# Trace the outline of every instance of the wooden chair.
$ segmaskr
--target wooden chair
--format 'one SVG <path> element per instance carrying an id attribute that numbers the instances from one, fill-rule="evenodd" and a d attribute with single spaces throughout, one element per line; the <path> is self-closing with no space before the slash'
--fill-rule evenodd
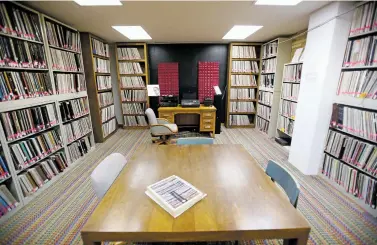
<path id="1" fill-rule="evenodd" d="M 268 164 L 266 170 L 266 174 L 270 176 L 272 180 L 273 181 L 277 183 L 283 189 L 287 195 L 292 205 L 296 208 L 297 208 L 298 199 L 300 191 L 298 182 L 295 179 L 287 170 L 280 165 L 275 162 L 269 159 Z"/>
<path id="2" fill-rule="evenodd" d="M 196 145 L 209 144 L 213 144 L 214 142 L 213 138 L 197 137 L 189 137 L 187 138 L 178 138 L 176 143 L 178 144 L 176 145 Z"/>
<path id="3" fill-rule="evenodd" d="M 127 162 L 127 160 L 122 154 L 118 153 L 113 153 L 105 158 L 93 171 L 91 175 L 91 181 L 97 197 L 101 199 L 106 193 L 113 183 Z"/>

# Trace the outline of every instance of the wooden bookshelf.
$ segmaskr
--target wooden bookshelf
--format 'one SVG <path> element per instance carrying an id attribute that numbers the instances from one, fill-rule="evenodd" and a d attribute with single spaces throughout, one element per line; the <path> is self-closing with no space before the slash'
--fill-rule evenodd
<path id="1" fill-rule="evenodd" d="M 255 127 L 255 119 L 257 108 L 257 101 L 259 81 L 260 76 L 261 48 L 261 43 L 235 43 L 229 43 L 228 66 L 227 96 L 226 123 L 226 127 L 233 128 L 251 128 Z M 253 72 L 233 71 L 233 61 L 248 62 L 256 62 L 258 67 L 258 72 Z M 230 108 L 232 103 L 239 102 L 249 103 L 253 105 L 255 112 L 231 112 Z M 240 75 L 245 78 L 248 77 L 251 81 L 254 76 L 257 85 L 232 85 L 232 76 Z M 254 98 L 231 98 L 231 92 L 240 89 L 249 89 L 254 91 Z M 240 53 L 235 56 L 245 56 L 243 57 L 234 57 L 233 53 L 237 51 L 234 49 L 240 49 L 237 47 L 254 47 L 255 49 L 256 57 L 251 59 L 250 55 L 245 55 Z M 233 116 L 238 116 L 236 115 L 245 116 L 249 119 L 247 125 L 232 125 L 231 118 Z"/>
<path id="2" fill-rule="evenodd" d="M 115 47 L 118 81 L 120 96 L 119 96 L 122 114 L 122 121 L 123 128 L 131 129 L 148 128 L 147 124 L 145 125 L 138 125 L 140 123 L 136 117 L 141 115 L 145 120 L 145 111 L 149 106 L 149 99 L 146 88 L 149 83 L 149 68 L 147 48 L 147 43 L 117 43 Z M 143 72 L 141 73 L 139 72 L 134 74 L 122 73 L 120 71 L 120 66 L 123 66 L 125 64 L 135 64 L 140 66 Z M 128 83 L 127 86 L 122 86 L 122 80 L 127 79 L 131 79 L 131 77 L 139 79 L 142 79 L 144 86 L 131 86 Z M 131 98 L 131 100 L 126 100 L 122 99 L 122 95 L 127 93 L 145 93 L 145 99 L 140 100 L 140 99 Z M 119 49 L 126 49 L 124 48 L 136 50 L 140 57 L 134 57 L 135 55 L 130 53 L 130 55 L 126 56 L 120 57 Z M 122 108 L 126 106 L 140 106 L 143 113 L 134 113 Z M 126 117 L 135 118 L 137 125 L 127 125 L 127 121 Z"/>
<path id="3" fill-rule="evenodd" d="M 111 93 L 114 101 L 114 95 L 111 80 L 111 74 L 110 70 L 105 72 L 101 71 L 96 71 L 96 63 L 95 59 L 100 59 L 106 62 L 110 62 L 110 54 L 109 47 L 107 46 L 108 56 L 101 55 L 97 54 L 93 47 L 94 47 L 94 42 L 100 41 L 104 45 L 108 45 L 106 41 L 90 33 L 81 33 L 82 46 L 82 50 L 84 61 L 85 72 L 87 79 L 87 85 L 88 95 L 90 103 L 91 115 L 92 120 L 96 126 L 93 130 L 95 142 L 101 143 L 105 141 L 113 132 L 117 130 L 117 125 L 115 117 L 115 113 L 114 102 L 109 105 L 101 106 L 99 100 L 98 95 L 104 93 Z M 113 107 L 114 115 L 109 116 L 115 120 L 109 120 L 109 117 L 102 123 L 102 114 L 104 110 L 109 110 L 110 105 Z M 99 85 L 99 81 L 98 81 L 101 76 L 105 79 L 109 79 L 109 85 L 104 88 L 98 89 Z M 114 127 L 112 131 L 106 131 L 105 133 L 104 127 L 110 127 Z M 115 124 L 115 126 L 111 124 Z"/>
<path id="4" fill-rule="evenodd" d="M 284 64 L 282 80 L 281 92 L 280 103 L 278 112 L 278 116 L 276 129 L 276 137 L 283 138 L 287 138 L 291 139 L 293 134 L 294 125 L 295 119 L 295 113 L 285 114 L 281 111 L 281 107 L 285 104 L 283 103 L 294 104 L 291 108 L 295 107 L 297 111 L 297 103 L 298 105 L 297 99 L 290 99 L 283 96 L 283 86 L 300 86 L 301 82 L 301 79 L 303 62 L 296 62 L 294 63 L 290 63 Z M 287 71 L 292 69 L 296 69 L 298 73 L 297 79 L 293 79 L 293 76 L 288 75 L 289 71 Z M 292 140 L 288 140 L 289 143 Z"/>
<path id="5" fill-rule="evenodd" d="M 47 68 L 1 67 L 0 72 L 9 71 L 17 71 L 36 72 L 46 74 L 49 78 L 51 89 L 51 94 L 47 95 L 0 102 L 0 114 L 12 111 L 43 106 L 51 104 L 58 122 L 50 128 L 27 134 L 14 140 L 8 140 L 5 130 L 3 122 L 0 123 L 0 151 L 5 161 L 10 174 L 6 179 L 0 179 L 1 185 L 6 185 L 19 204 L 15 209 L 13 209 L 0 218 L 0 224 L 13 215 L 25 205 L 46 189 L 59 178 L 67 173 L 80 159 L 73 161 L 70 156 L 68 148 L 68 142 L 65 135 L 62 117 L 59 106 L 62 101 L 71 100 L 82 98 L 87 98 L 87 92 L 85 87 L 80 87 L 80 89 L 75 91 L 71 90 L 64 93 L 58 90 L 55 74 L 82 74 L 85 82 L 85 76 L 83 71 L 56 71 L 53 67 L 52 59 L 50 49 L 62 50 L 67 51 L 76 55 L 82 60 L 80 49 L 82 48 L 77 46 L 78 50 L 76 51 L 58 47 L 49 44 L 46 29 L 46 20 L 65 27 L 78 34 L 77 30 L 57 20 L 16 2 L 7 1 L 5 4 L 12 5 L 30 14 L 34 14 L 39 22 L 37 26 L 39 27 L 42 41 L 30 40 L 27 38 L 15 36 L 5 33 L 0 33 L 1 38 L 11 38 L 28 44 L 31 43 L 43 46 Z M 68 168 L 51 179 L 29 196 L 25 196 L 22 190 L 19 175 L 25 171 L 16 169 L 13 156 L 12 145 L 26 139 L 32 138 L 43 132 L 47 132 L 56 129 L 61 138 L 61 148 L 52 150 L 45 155 L 40 159 L 27 166 L 28 169 L 39 165 L 42 161 L 57 152 L 64 152 L 67 160 Z M 66 124 L 85 117 L 90 117 L 91 113 L 89 109 L 86 115 L 64 122 Z M 88 134 L 93 149 L 94 141 L 92 133 Z M 92 127 L 90 121 L 90 132 Z"/>
<path id="6" fill-rule="evenodd" d="M 260 97 L 259 93 L 271 93 L 272 100 L 270 100 L 270 104 L 265 106 L 264 102 L 260 103 L 260 107 L 265 107 L 270 108 L 270 116 L 261 114 L 263 108 L 258 108 L 258 113 L 256 123 L 257 128 L 266 133 L 270 138 L 275 137 L 276 133 L 276 126 L 278 117 L 280 97 L 281 90 L 282 84 L 283 68 L 284 64 L 289 62 L 290 58 L 291 50 L 291 40 L 284 38 L 279 37 L 268 42 L 263 44 L 261 50 L 261 73 L 259 82 L 258 97 Z M 265 63 L 266 62 L 270 62 L 276 58 L 276 64 L 275 69 L 268 70 L 263 68 Z M 274 76 L 274 84 L 268 87 L 263 86 L 263 79 L 267 77 L 271 77 Z M 274 46 L 276 52 L 267 53 L 266 51 L 270 46 Z"/>

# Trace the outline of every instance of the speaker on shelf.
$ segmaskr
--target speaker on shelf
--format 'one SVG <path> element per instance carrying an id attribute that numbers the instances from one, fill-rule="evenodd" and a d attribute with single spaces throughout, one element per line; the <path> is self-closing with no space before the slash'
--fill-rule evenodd
<path id="1" fill-rule="evenodd" d="M 220 95 L 214 95 L 214 99 L 213 103 L 217 110 L 216 111 L 216 117 L 215 130 L 215 134 L 220 134 L 221 132 L 221 114 L 223 109 L 222 106 L 222 94 L 218 94 Z"/>

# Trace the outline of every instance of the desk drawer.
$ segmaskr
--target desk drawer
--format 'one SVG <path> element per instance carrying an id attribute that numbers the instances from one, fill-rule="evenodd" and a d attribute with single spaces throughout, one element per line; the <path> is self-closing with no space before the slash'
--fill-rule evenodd
<path id="1" fill-rule="evenodd" d="M 202 121 L 203 124 L 212 124 L 214 120 L 212 119 L 207 118 L 203 118 Z"/>
<path id="2" fill-rule="evenodd" d="M 215 112 L 206 112 L 202 113 L 203 118 L 213 118 L 215 116 Z"/>
<path id="3" fill-rule="evenodd" d="M 201 125 L 201 129 L 199 130 L 204 131 L 213 131 L 214 127 L 214 125 L 212 124 L 204 123 Z"/>

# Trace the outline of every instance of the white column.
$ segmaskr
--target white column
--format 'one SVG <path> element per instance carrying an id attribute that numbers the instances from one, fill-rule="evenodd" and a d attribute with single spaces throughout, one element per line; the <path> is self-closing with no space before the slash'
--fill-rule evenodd
<path id="1" fill-rule="evenodd" d="M 298 168 L 303 174 L 314 175 L 318 173 L 323 161 L 324 154 L 323 152 L 332 112 L 332 105 L 336 96 L 336 90 L 340 74 L 352 17 L 352 11 L 331 21 L 314 30 L 308 32 L 306 44 L 300 91 L 292 141 L 290 151 L 289 162 Z M 336 16 L 349 10 L 353 7 L 353 2 L 335 2 L 326 6 L 311 14 L 309 22 L 308 30 Z"/>

